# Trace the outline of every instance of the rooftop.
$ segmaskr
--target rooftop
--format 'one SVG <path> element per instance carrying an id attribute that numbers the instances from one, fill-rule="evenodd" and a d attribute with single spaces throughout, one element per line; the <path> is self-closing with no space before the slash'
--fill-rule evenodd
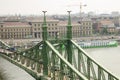
<path id="1" fill-rule="evenodd" d="M 11 21 L 7 22 L 3 22 L 3 25 L 7 27 L 12 26 L 19 27 L 26 26 L 30 26 L 30 24 L 26 22 L 16 22 L 18 21 L 12 22 L 14 21 L 10 22 Z"/>

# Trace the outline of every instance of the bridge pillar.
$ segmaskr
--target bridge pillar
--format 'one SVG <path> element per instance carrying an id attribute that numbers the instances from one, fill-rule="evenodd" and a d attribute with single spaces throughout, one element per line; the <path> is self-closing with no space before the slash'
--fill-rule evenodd
<path id="1" fill-rule="evenodd" d="M 72 28 L 71 21 L 70 12 L 72 11 L 67 11 L 69 15 L 68 17 L 68 21 L 67 30 L 67 38 L 68 40 L 72 39 Z"/>
<path id="2" fill-rule="evenodd" d="M 71 21 L 70 12 L 72 11 L 67 11 L 69 15 L 68 18 L 67 32 L 67 48 L 66 46 L 67 50 L 68 60 L 72 65 L 72 56 L 73 52 L 72 54 L 73 49 L 72 51 L 73 47 L 72 49 L 72 44 L 70 40 L 72 39 L 72 28 Z M 70 68 L 69 72 L 70 70 L 69 75 L 70 79 L 71 78 L 70 80 L 72 80 L 73 74 L 72 75 L 72 70 Z"/>
<path id="3" fill-rule="evenodd" d="M 42 27 L 42 35 L 43 41 L 47 40 L 47 27 L 46 22 L 46 18 L 45 13 L 48 11 L 43 11 L 44 15 L 44 21 Z"/>
<path id="4" fill-rule="evenodd" d="M 44 15 L 44 21 L 42 27 L 42 31 L 43 45 L 42 50 L 43 64 L 43 73 L 44 75 L 48 75 L 48 60 L 47 55 L 48 51 L 46 42 L 45 42 L 47 39 L 47 31 L 46 18 L 45 13 L 48 11 L 43 11 Z"/>

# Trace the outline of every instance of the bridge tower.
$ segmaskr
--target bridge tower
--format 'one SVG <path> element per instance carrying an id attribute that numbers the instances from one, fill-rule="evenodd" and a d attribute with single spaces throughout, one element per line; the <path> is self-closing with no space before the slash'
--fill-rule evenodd
<path id="1" fill-rule="evenodd" d="M 68 19 L 67 32 L 67 43 L 66 47 L 67 49 L 68 60 L 72 65 L 72 57 L 73 51 L 72 53 L 73 49 L 72 51 L 73 47 L 72 49 L 72 44 L 70 40 L 72 39 L 72 29 L 71 20 L 71 16 L 70 15 L 71 11 L 67 11 L 68 13 Z M 72 72 L 71 68 L 69 71 L 70 74 L 68 74 L 72 77 L 73 77 L 71 72 Z"/>
<path id="2" fill-rule="evenodd" d="M 43 11 L 44 15 L 44 19 L 42 27 L 42 34 L 43 44 L 42 53 L 43 53 L 45 54 L 42 54 L 43 60 L 43 67 L 44 65 L 43 70 L 44 72 L 43 73 L 44 75 L 48 75 L 48 60 L 47 55 L 48 51 L 47 53 L 48 49 L 47 51 L 47 45 L 45 41 L 47 40 L 47 30 L 46 19 L 46 15 L 45 15 L 47 11 Z"/>

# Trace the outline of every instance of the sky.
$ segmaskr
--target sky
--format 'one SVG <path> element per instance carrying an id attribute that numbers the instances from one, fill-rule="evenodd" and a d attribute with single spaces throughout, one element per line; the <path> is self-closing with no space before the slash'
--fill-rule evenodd
<path id="1" fill-rule="evenodd" d="M 38 15 L 42 14 L 43 9 L 44 10 L 48 12 L 46 13 L 51 15 L 56 14 L 67 14 L 67 11 L 70 10 L 73 12 L 71 13 L 79 13 L 80 11 L 80 3 L 83 5 L 87 5 L 86 7 L 82 6 L 82 10 L 81 11 L 84 12 L 88 12 L 92 11 L 96 13 L 109 13 L 113 11 L 120 11 L 120 0 L 0 0 L 0 15 L 12 15 L 16 14 L 27 15 Z"/>

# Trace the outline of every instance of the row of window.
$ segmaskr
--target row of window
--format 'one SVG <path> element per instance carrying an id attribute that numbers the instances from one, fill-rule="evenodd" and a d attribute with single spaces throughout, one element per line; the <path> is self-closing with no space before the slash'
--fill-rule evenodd
<path id="1" fill-rule="evenodd" d="M 30 32 L 26 32 L 22 33 L 23 32 L 15 33 L 9 33 L 3 32 L 5 33 L 0 33 L 2 35 L 27 35 L 32 34 Z"/>
<path id="2" fill-rule="evenodd" d="M 86 27 L 80 27 L 80 29 L 92 29 L 92 27 L 88 27 L 84 26 Z"/>
<path id="3" fill-rule="evenodd" d="M 84 23 L 81 24 L 83 25 L 92 25 L 92 23 L 88 23 L 84 22 Z"/>
<path id="4" fill-rule="evenodd" d="M 9 31 L 11 32 L 14 31 L 31 31 L 31 29 L 0 29 L 0 31 L 10 32 Z"/>
<path id="5" fill-rule="evenodd" d="M 88 27 L 84 26 L 86 27 L 78 27 L 76 28 L 77 27 L 74 28 L 73 26 L 72 30 L 76 30 L 87 29 L 92 29 L 92 27 Z M 66 28 L 58 28 L 61 30 L 66 30 Z"/>
<path id="6" fill-rule="evenodd" d="M 27 38 L 27 36 L 21 36 L 13 35 L 7 36 L 1 35 L 0 37 L 3 39 L 9 39 L 13 38 L 16 39 L 20 39 Z"/>
<path id="7" fill-rule="evenodd" d="M 54 27 L 50 28 L 47 29 L 49 30 L 57 30 L 57 27 L 52 28 Z M 41 30 L 43 29 L 40 28 L 34 28 L 34 31 Z"/>
<path id="8" fill-rule="evenodd" d="M 57 24 L 56 23 L 52 23 L 52 24 L 49 23 L 45 25 L 50 26 L 57 26 Z M 33 26 L 37 27 L 35 26 L 41 26 L 41 28 L 43 24 L 34 24 Z"/>

